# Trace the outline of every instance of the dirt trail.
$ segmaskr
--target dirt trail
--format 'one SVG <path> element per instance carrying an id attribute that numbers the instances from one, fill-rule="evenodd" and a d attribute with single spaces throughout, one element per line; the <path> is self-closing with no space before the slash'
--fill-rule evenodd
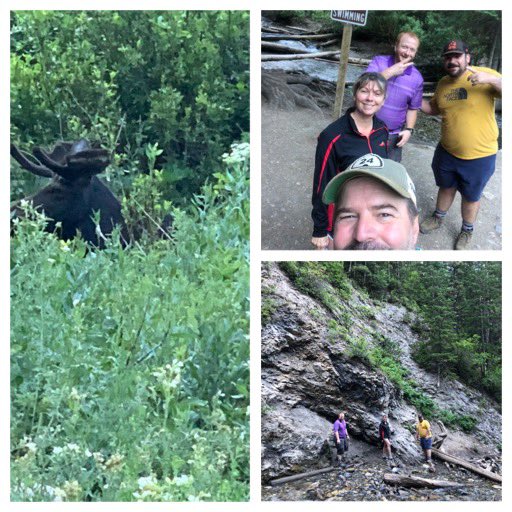
<path id="1" fill-rule="evenodd" d="M 317 135 L 332 121 L 329 117 L 310 110 L 298 108 L 290 111 L 270 109 L 267 105 L 262 104 L 262 250 L 309 250 L 312 229 L 311 212 L 311 192 Z M 481 203 L 481 210 L 477 220 L 471 250 L 500 250 L 502 245 L 501 238 L 501 176 L 502 158 L 499 150 L 496 171 L 486 188 Z M 406 166 L 416 186 L 421 220 L 434 209 L 437 190 L 430 165 L 435 147 L 413 142 L 406 146 L 402 163 Z M 443 229 L 428 235 L 419 235 L 418 246 L 422 249 L 452 250 L 455 238 L 460 230 L 460 195 L 458 195 L 447 217 Z"/>

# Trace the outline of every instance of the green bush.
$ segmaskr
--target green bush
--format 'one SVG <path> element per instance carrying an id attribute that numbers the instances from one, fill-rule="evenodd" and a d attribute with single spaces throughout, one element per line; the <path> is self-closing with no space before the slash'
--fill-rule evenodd
<path id="1" fill-rule="evenodd" d="M 163 171 L 164 196 L 177 204 L 184 204 L 216 170 L 221 156 L 233 141 L 249 130 L 249 13 L 245 11 L 11 11 L 11 138 L 15 143 L 49 145 L 59 139 L 75 140 L 81 137 L 98 140 L 116 155 L 111 172 L 115 187 L 130 184 L 126 177 L 149 168 L 146 146 L 157 144 L 161 152 L 155 167 Z M 26 188 L 19 182 L 12 192 L 18 197 L 35 185 L 32 181 Z M 26 177 L 16 176 L 18 182 Z"/>
<path id="2" fill-rule="evenodd" d="M 175 210 L 174 240 L 145 241 L 123 251 L 115 237 L 104 251 L 92 251 L 79 239 L 64 243 L 41 229 L 44 218 L 20 221 L 11 245 L 11 500 L 16 501 L 178 501 L 203 500 L 216 501 L 247 500 L 249 496 L 249 181 L 248 144 L 241 144 L 225 157 L 225 172 L 217 173 L 214 181 L 205 185 L 190 211 Z"/>
<path id="3" fill-rule="evenodd" d="M 371 352 L 367 342 L 363 337 L 359 337 L 355 338 L 348 339 L 349 344 L 348 346 L 349 348 L 348 353 L 350 357 L 358 359 L 365 363 L 371 363 Z"/>
<path id="4" fill-rule="evenodd" d="M 262 326 L 266 326 L 270 321 L 272 317 L 278 306 L 278 303 L 271 297 L 267 296 L 263 296 L 261 306 L 261 322 Z"/>

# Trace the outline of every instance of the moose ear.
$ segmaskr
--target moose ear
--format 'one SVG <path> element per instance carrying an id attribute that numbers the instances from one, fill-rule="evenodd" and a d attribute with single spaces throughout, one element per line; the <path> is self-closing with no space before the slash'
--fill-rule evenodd
<path id="1" fill-rule="evenodd" d="M 56 144 L 51 152 L 46 153 L 50 159 L 62 165 L 65 165 L 65 158 L 69 153 L 74 143 L 61 141 Z"/>
<path id="2" fill-rule="evenodd" d="M 37 164 L 29 160 L 15 145 L 11 143 L 10 150 L 11 155 L 23 168 L 28 170 L 34 174 L 40 176 L 49 178 L 53 177 L 53 172 L 48 168 L 38 162 Z"/>

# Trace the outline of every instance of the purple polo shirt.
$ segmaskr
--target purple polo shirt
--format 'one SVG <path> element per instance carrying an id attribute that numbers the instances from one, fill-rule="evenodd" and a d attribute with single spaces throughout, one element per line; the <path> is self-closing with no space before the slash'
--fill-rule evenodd
<path id="1" fill-rule="evenodd" d="M 344 420 L 340 422 L 338 418 L 334 424 L 333 431 L 334 433 L 338 431 L 339 433 L 339 437 L 342 438 L 346 438 L 347 436 L 346 421 Z"/>
<path id="2" fill-rule="evenodd" d="M 391 134 L 400 131 L 406 120 L 406 114 L 408 110 L 417 110 L 421 108 L 423 92 L 423 78 L 415 66 L 409 66 L 402 75 L 393 77 L 388 80 L 387 95 L 383 106 L 376 115 L 386 124 Z M 383 55 L 374 57 L 367 68 L 366 72 L 380 72 L 395 64 L 395 57 L 392 55 Z"/>

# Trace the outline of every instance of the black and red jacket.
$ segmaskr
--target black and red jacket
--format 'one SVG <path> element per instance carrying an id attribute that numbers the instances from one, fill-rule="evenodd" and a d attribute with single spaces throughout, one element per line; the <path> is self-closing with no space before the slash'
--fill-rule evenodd
<path id="1" fill-rule="evenodd" d="M 334 209 L 334 205 L 325 206 L 322 201 L 322 194 L 330 180 L 345 169 L 358 158 L 368 153 L 373 153 L 385 158 L 388 156 L 387 148 L 388 130 L 385 124 L 373 115 L 373 128 L 369 136 L 362 135 L 357 129 L 356 125 L 350 113 L 354 111 L 354 106 L 341 117 L 324 129 L 318 138 L 315 161 L 315 168 L 312 199 L 312 217 L 314 225 L 313 237 L 323 237 L 332 232 L 332 220 Z"/>
<path id="2" fill-rule="evenodd" d="M 391 435 L 390 426 L 388 422 L 384 423 L 382 420 L 379 426 L 379 437 L 382 442 L 385 439 L 390 439 Z"/>

